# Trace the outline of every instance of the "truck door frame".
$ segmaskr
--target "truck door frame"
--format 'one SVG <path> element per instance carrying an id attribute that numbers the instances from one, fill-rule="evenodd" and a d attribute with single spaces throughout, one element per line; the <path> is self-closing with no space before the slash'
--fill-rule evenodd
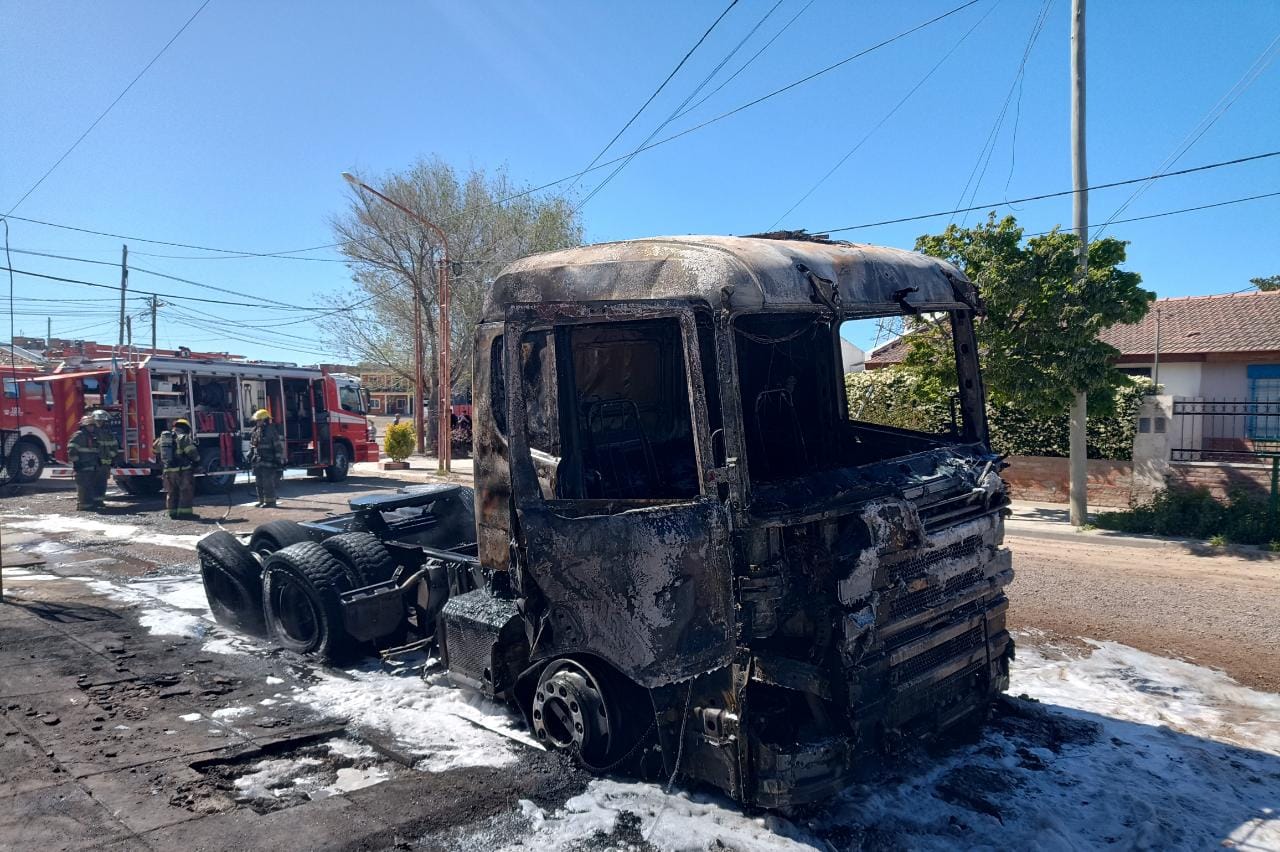
<path id="1" fill-rule="evenodd" d="M 732 563 L 729 556 L 729 519 L 726 505 L 717 498 L 703 371 L 693 308 L 686 303 L 654 300 L 643 307 L 571 303 L 508 306 L 503 330 L 507 423 L 513 503 L 517 522 L 516 537 L 524 567 L 549 599 L 535 658 L 582 653 L 595 655 L 641 686 L 652 688 L 683 680 L 731 663 L 735 647 Z M 524 333 L 537 328 L 672 318 L 678 322 L 699 487 L 696 497 L 657 501 L 606 513 L 568 515 L 556 510 L 572 501 L 545 498 L 538 481 L 528 440 L 522 348 Z M 557 362 L 573 354 L 557 352 Z"/>

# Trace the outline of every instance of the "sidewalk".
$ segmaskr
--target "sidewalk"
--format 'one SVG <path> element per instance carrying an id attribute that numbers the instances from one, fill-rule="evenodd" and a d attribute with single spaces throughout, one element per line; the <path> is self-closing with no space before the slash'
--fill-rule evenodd
<path id="1" fill-rule="evenodd" d="M 1006 533 L 1010 536 L 1072 541 L 1077 543 L 1095 541 L 1099 544 L 1137 548 L 1158 549 L 1173 545 L 1205 555 L 1247 553 L 1250 559 L 1265 559 L 1271 561 L 1280 561 L 1280 554 L 1274 554 L 1262 548 L 1239 545 L 1224 547 L 1214 547 L 1199 539 L 1133 534 L 1100 529 L 1095 527 L 1077 528 L 1070 524 L 1067 504 L 1012 501 L 1009 508 L 1012 514 L 1005 521 Z M 1090 524 L 1095 519 L 1097 512 L 1091 510 L 1089 514 Z"/>
<path id="2" fill-rule="evenodd" d="M 433 482 L 445 480 L 471 486 L 473 478 L 473 460 L 469 458 L 465 459 L 452 459 L 451 464 L 451 472 L 447 476 L 438 473 L 438 459 L 432 456 L 419 456 L 415 455 L 406 460 L 411 467 L 407 470 L 383 470 L 381 466 L 382 462 L 361 462 L 352 464 L 350 469 L 351 475 L 375 476 L 411 480 L 417 482 Z"/>

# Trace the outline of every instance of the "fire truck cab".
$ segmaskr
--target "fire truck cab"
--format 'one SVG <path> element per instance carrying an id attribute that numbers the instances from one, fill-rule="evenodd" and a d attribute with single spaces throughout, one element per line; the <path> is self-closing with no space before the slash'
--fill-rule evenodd
<path id="1" fill-rule="evenodd" d="M 189 420 L 199 441 L 204 475 L 198 480 L 202 491 L 219 491 L 229 487 L 237 470 L 245 468 L 255 410 L 267 409 L 284 432 L 289 466 L 335 481 L 346 479 L 351 463 L 379 459 L 367 417 L 368 401 L 357 377 L 288 364 L 153 356 L 122 364 L 105 361 L 87 361 L 74 372 L 49 374 L 13 383 L 21 406 L 1 424 L 20 435 L 10 456 L 17 461 L 23 481 L 40 475 L 32 456 L 66 465 L 66 444 L 86 410 L 105 409 L 121 443 L 122 457 L 113 471 L 117 485 L 130 494 L 158 493 L 162 485 L 152 443 L 179 418 Z"/>

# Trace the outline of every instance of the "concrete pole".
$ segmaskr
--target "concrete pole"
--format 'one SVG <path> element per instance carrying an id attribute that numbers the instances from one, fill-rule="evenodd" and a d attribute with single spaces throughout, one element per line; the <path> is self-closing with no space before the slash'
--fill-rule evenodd
<path id="1" fill-rule="evenodd" d="M 1071 59 L 1071 77 L 1072 83 L 1071 116 L 1073 182 L 1073 226 L 1078 239 L 1077 256 L 1078 275 L 1082 281 L 1087 273 L 1087 255 L 1089 242 L 1086 149 L 1086 125 L 1085 0 L 1072 0 Z M 1083 391 L 1077 391 L 1071 410 L 1069 429 L 1070 493 L 1070 523 L 1075 526 L 1087 524 L 1087 397 Z"/>

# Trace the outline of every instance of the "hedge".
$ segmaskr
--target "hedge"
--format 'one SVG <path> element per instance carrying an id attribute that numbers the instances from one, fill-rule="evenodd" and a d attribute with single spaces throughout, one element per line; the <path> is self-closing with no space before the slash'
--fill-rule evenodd
<path id="1" fill-rule="evenodd" d="M 910 370 L 891 368 L 845 374 L 850 418 L 898 427 L 937 433 L 948 431 L 951 423 L 950 405 L 946 394 L 932 386 Z M 1002 454 L 1065 457 L 1069 455 L 1069 414 L 1046 418 L 1031 417 L 1014 408 L 988 405 L 988 418 L 993 450 Z M 1149 382 L 1134 381 L 1117 389 L 1113 408 L 1106 413 L 1091 413 L 1087 425 L 1088 458 L 1130 461 L 1138 408 L 1151 387 Z"/>

